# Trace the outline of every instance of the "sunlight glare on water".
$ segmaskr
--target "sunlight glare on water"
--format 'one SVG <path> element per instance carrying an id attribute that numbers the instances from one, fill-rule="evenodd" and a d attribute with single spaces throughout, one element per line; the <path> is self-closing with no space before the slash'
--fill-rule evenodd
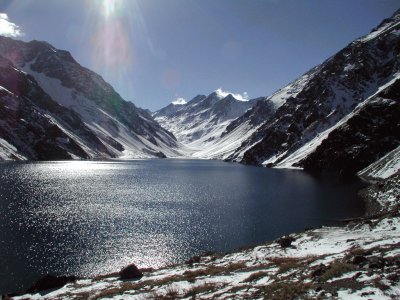
<path id="1" fill-rule="evenodd" d="M 157 267 L 179 262 L 206 251 L 228 251 L 245 245 L 258 243 L 286 233 L 325 223 L 330 219 L 346 217 L 360 214 L 360 207 L 354 196 L 354 187 L 324 184 L 301 172 L 248 167 L 215 161 L 154 160 L 106 162 L 84 161 L 32 163 L 0 163 L 0 209 L 3 213 L 0 225 L 0 292 L 27 287 L 40 277 L 48 273 L 90 276 L 113 272 L 133 262 L 140 267 Z"/>

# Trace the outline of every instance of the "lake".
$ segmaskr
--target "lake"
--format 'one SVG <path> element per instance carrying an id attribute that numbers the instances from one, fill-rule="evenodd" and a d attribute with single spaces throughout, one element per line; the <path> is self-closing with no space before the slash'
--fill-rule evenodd
<path id="1" fill-rule="evenodd" d="M 165 159 L 161 160 L 109 161 L 89 161 L 6 163 L 0 163 L 0 293 L 25 289 L 44 274 L 90 276 L 119 271 L 121 267 L 134 262 L 138 267 L 157 267 L 184 261 L 193 256 L 208 251 L 224 252 L 274 239 L 285 234 L 324 224 L 334 224 L 340 219 L 360 216 L 363 212 L 363 205 L 356 195 L 360 182 L 346 183 L 323 181 L 297 170 L 279 170 L 247 166 L 219 161 Z"/>

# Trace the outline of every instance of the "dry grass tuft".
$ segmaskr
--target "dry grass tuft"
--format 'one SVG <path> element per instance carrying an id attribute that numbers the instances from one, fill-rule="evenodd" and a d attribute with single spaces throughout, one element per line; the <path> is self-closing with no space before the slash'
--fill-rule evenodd
<path id="1" fill-rule="evenodd" d="M 346 273 L 356 270 L 357 268 L 355 265 L 347 263 L 341 262 L 333 262 L 330 266 L 330 268 L 323 273 L 320 277 L 321 281 L 327 281 L 334 278 L 338 277 Z"/>
<path id="2" fill-rule="evenodd" d="M 211 292 L 216 290 L 217 286 L 215 283 L 211 283 L 205 282 L 205 283 L 195 286 L 194 286 L 187 290 L 184 296 L 185 297 L 196 297 L 194 296 L 207 292 Z"/>
<path id="3" fill-rule="evenodd" d="M 294 269 L 298 268 L 303 265 L 303 260 L 305 259 L 290 257 L 275 257 L 270 259 L 270 261 L 276 265 L 279 269 L 278 273 L 284 273 L 292 269 Z"/>
<path id="4" fill-rule="evenodd" d="M 192 282 L 198 277 L 213 276 L 219 274 L 228 274 L 244 268 L 246 268 L 246 264 L 243 262 L 234 262 L 236 263 L 231 263 L 227 265 L 222 266 L 220 265 L 212 265 L 205 268 L 194 270 L 189 270 L 184 272 L 182 276 L 185 276 L 189 282 Z"/>
<path id="5" fill-rule="evenodd" d="M 171 286 L 166 289 L 166 294 L 162 293 L 153 292 L 151 295 L 150 299 L 161 300 L 171 300 L 178 299 L 179 297 L 179 290 L 175 287 Z"/>
<path id="6" fill-rule="evenodd" d="M 308 290 L 311 288 L 311 284 L 308 284 L 300 281 L 298 282 L 275 282 L 263 287 L 262 292 L 265 299 L 282 300 L 293 299 L 304 299 Z"/>
<path id="7" fill-rule="evenodd" d="M 243 280 L 243 282 L 250 282 L 259 280 L 259 279 L 264 277 L 268 275 L 268 272 L 264 271 L 259 271 L 254 273 L 253 273 L 249 275 L 246 279 Z"/>

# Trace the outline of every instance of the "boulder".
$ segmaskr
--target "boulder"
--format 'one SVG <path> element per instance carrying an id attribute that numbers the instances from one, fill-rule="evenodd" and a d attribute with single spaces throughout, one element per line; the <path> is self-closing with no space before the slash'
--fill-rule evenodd
<path id="1" fill-rule="evenodd" d="M 121 271 L 119 273 L 120 279 L 124 280 L 133 279 L 140 279 L 143 275 L 141 271 L 133 264 L 131 264 L 121 269 Z"/>
<path id="2" fill-rule="evenodd" d="M 354 259 L 353 257 L 352 263 L 356 265 L 360 265 L 364 264 L 367 260 L 365 256 L 363 255 L 356 255 L 355 257 L 354 255 Z"/>
<path id="3" fill-rule="evenodd" d="M 191 266 L 195 263 L 200 263 L 201 259 L 201 257 L 199 256 L 195 256 L 191 257 L 188 261 L 185 262 L 186 264 Z"/>
<path id="4" fill-rule="evenodd" d="M 293 237 L 287 236 L 288 237 L 283 237 L 277 240 L 278 244 L 283 248 L 287 248 L 291 246 L 292 242 L 296 241 L 295 240 Z"/>

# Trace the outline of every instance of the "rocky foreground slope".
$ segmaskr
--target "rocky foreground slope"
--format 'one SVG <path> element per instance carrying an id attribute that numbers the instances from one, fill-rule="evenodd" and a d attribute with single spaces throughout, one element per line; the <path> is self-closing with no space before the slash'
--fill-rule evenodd
<path id="1" fill-rule="evenodd" d="M 0 36 L 0 160 L 49 160 L 79 158 L 131 158 L 177 156 L 179 146 L 174 136 L 159 125 L 146 111 L 136 107 L 133 103 L 126 101 L 107 83 L 97 74 L 79 65 L 67 51 L 57 49 L 45 42 L 34 41 L 27 43 Z"/>

